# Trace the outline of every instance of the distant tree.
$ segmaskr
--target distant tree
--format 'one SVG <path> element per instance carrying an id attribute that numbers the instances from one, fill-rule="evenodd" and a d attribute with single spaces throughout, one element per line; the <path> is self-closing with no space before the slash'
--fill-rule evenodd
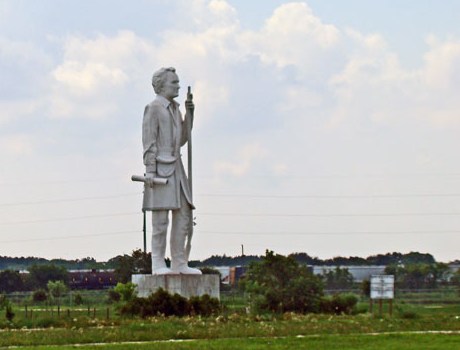
<path id="1" fill-rule="evenodd" d="M 324 260 L 323 263 L 325 265 L 340 266 L 361 265 L 366 264 L 366 260 L 361 258 L 353 257 L 333 257 L 335 258 Z"/>
<path id="2" fill-rule="evenodd" d="M 0 272 L 0 293 L 5 292 L 3 293 L 7 293 L 24 290 L 24 284 L 23 280 L 20 275 L 17 271 L 6 270 Z"/>
<path id="3" fill-rule="evenodd" d="M 248 255 L 231 257 L 224 255 L 222 256 L 214 255 L 204 260 L 199 264 L 195 266 L 248 266 L 251 262 L 260 260 L 260 256 Z"/>
<path id="4" fill-rule="evenodd" d="M 364 296 L 369 297 L 370 295 L 370 280 L 368 279 L 366 279 L 362 281 L 361 286 L 361 291 Z"/>
<path id="5" fill-rule="evenodd" d="M 199 268 L 203 275 L 204 274 L 213 274 L 221 276 L 221 273 L 217 270 L 211 267 L 204 266 L 206 267 L 201 267 Z"/>
<path id="6" fill-rule="evenodd" d="M 76 293 L 74 297 L 74 301 L 75 305 L 79 305 L 83 304 L 84 301 L 82 295 L 80 293 Z"/>
<path id="7" fill-rule="evenodd" d="M 326 289 L 333 289 L 337 290 L 344 289 L 349 289 L 353 287 L 353 277 L 347 268 L 341 268 L 337 266 L 334 270 L 329 271 L 322 276 Z"/>
<path id="8" fill-rule="evenodd" d="M 136 290 L 136 285 L 131 282 L 126 282 L 128 283 L 117 283 L 117 284 L 113 290 L 121 296 L 121 300 L 126 302 L 131 300 L 136 295 L 135 288 Z"/>
<path id="9" fill-rule="evenodd" d="M 27 278 L 26 283 L 29 289 L 33 290 L 40 289 L 40 288 L 45 289 L 49 281 L 62 281 L 67 284 L 68 280 L 68 271 L 63 267 L 55 266 L 57 265 L 36 265 L 32 266 L 29 270 L 29 274 Z"/>
<path id="10" fill-rule="evenodd" d="M 113 266 L 118 279 L 122 283 L 126 283 L 130 281 L 132 274 L 151 274 L 151 253 L 145 253 L 139 249 L 133 251 L 131 255 L 118 256 L 110 260 L 109 264 Z"/>
<path id="11" fill-rule="evenodd" d="M 436 288 L 440 282 L 447 282 L 449 272 L 448 265 L 441 263 L 434 263 L 430 264 L 424 263 L 413 263 L 415 264 L 401 265 L 390 265 L 385 268 L 385 273 L 395 275 L 395 282 L 398 287 L 410 289 L 423 289 Z"/>
<path id="12" fill-rule="evenodd" d="M 379 255 L 371 256 L 366 259 L 369 264 L 374 265 L 386 265 L 384 266 L 393 265 L 399 265 L 426 264 L 433 264 L 436 262 L 434 258 L 431 254 L 428 254 L 416 252 L 411 252 L 407 254 L 395 253 L 388 253 L 384 255 L 380 254 Z"/>
<path id="13" fill-rule="evenodd" d="M 460 269 L 459 269 L 451 276 L 450 281 L 452 284 L 458 287 L 460 287 Z"/>
<path id="14" fill-rule="evenodd" d="M 309 256 L 307 253 L 293 253 L 288 256 L 294 258 L 299 264 L 308 265 L 320 265 L 323 263 L 322 260 L 318 259 L 319 258 Z"/>
<path id="15" fill-rule="evenodd" d="M 405 264 L 425 264 L 432 265 L 436 263 L 434 257 L 430 254 L 415 252 L 411 252 L 409 253 L 404 255 L 402 259 L 402 263 Z"/>
<path id="16" fill-rule="evenodd" d="M 60 300 L 64 293 L 66 293 L 68 289 L 66 285 L 63 281 L 48 281 L 47 286 L 47 288 L 53 298 L 57 300 L 57 305 L 60 305 Z"/>
<path id="17" fill-rule="evenodd" d="M 46 301 L 48 298 L 47 292 L 43 289 L 37 289 L 39 290 L 35 290 L 32 295 L 32 299 L 34 302 L 38 302 L 38 303 Z"/>
<path id="18" fill-rule="evenodd" d="M 12 305 L 5 295 L 0 294 L 0 311 L 4 309 L 5 309 L 5 315 L 6 319 L 10 322 L 12 322 L 14 317 L 15 317 L 15 313 L 13 311 Z"/>
<path id="19" fill-rule="evenodd" d="M 258 262 L 252 262 L 247 271 L 246 276 L 242 282 L 242 286 L 249 295 L 251 304 L 255 311 L 289 312 L 289 311 L 305 313 L 319 311 L 321 297 L 322 295 L 322 284 L 320 278 L 314 275 L 304 266 L 299 265 L 293 257 L 287 257 L 275 254 L 271 251 L 267 251 L 265 256 Z"/>

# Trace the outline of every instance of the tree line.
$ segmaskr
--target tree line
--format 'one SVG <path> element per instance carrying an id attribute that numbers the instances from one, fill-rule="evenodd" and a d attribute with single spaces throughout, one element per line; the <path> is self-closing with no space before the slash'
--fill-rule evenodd
<path id="1" fill-rule="evenodd" d="M 373 255 L 366 258 L 358 257 L 336 257 L 328 259 L 321 259 L 317 257 L 313 257 L 304 252 L 299 252 L 288 255 L 299 263 L 305 265 L 320 266 L 326 265 L 331 266 L 339 266 L 394 265 L 427 264 L 432 264 L 436 263 L 434 257 L 429 253 L 412 252 L 405 254 L 396 252 L 384 254 Z M 80 259 L 69 260 L 63 259 L 48 259 L 36 257 L 16 257 L 0 256 L 0 270 L 11 270 L 15 271 L 26 270 L 33 266 L 48 265 L 53 265 L 70 270 L 93 269 L 115 269 L 122 263 L 131 263 L 134 254 L 136 262 L 142 254 L 142 250 L 135 250 L 132 255 L 125 254 L 116 256 L 104 262 L 99 262 L 91 257 L 87 257 Z M 215 255 L 203 260 L 195 260 L 190 262 L 190 265 L 195 267 L 210 266 L 247 266 L 252 262 L 261 260 L 263 256 L 253 255 L 229 256 L 225 255 Z M 138 263 L 138 268 L 149 268 L 144 263 Z"/>
<path id="2" fill-rule="evenodd" d="M 325 260 L 310 257 L 305 253 L 290 254 L 287 258 L 302 266 L 319 264 L 323 265 L 336 266 L 336 268 L 327 272 L 321 278 L 325 289 L 351 289 L 354 285 L 353 277 L 348 270 L 346 266 L 357 265 L 382 265 L 386 266 L 385 273 L 394 275 L 396 284 L 398 288 L 416 289 L 435 288 L 444 283 L 451 283 L 460 286 L 460 271 L 452 275 L 447 264 L 436 262 L 430 254 L 413 252 L 408 254 L 394 253 L 372 256 L 366 259 L 352 257 L 348 258 L 336 258 Z M 50 281 L 60 281 L 69 287 L 69 271 L 66 264 L 58 265 L 60 261 L 39 259 L 40 264 L 34 264 L 28 267 L 28 274 L 22 274 L 18 271 L 10 269 L 0 271 L 0 293 L 20 291 L 32 291 L 48 289 Z M 131 280 L 131 275 L 135 273 L 142 274 L 151 274 L 151 255 L 138 249 L 133 251 L 131 255 L 120 255 L 110 260 L 104 267 L 110 266 L 114 271 L 116 282 L 126 283 Z M 202 269 L 203 273 L 219 273 L 215 270 L 205 271 L 208 266 L 231 266 L 233 262 L 239 265 L 250 266 L 266 261 L 267 256 L 242 256 L 238 257 L 214 256 L 203 261 L 195 261 L 190 264 Z M 87 257 L 84 262 L 94 267 L 95 260 Z"/>
<path id="3" fill-rule="evenodd" d="M 306 253 L 301 252 L 297 253 L 293 253 L 289 255 L 300 264 L 315 266 L 359 266 L 378 265 L 385 266 L 393 264 L 401 264 L 405 265 L 419 263 L 430 264 L 437 263 L 432 255 L 427 253 L 413 252 L 405 254 L 396 252 L 384 254 L 373 255 L 366 258 L 358 257 L 336 257 L 328 259 L 321 259 L 316 257 L 312 257 Z M 263 256 L 252 255 L 232 257 L 224 255 L 214 255 L 202 261 L 194 261 L 195 266 L 247 266 L 252 262 L 261 260 Z"/>

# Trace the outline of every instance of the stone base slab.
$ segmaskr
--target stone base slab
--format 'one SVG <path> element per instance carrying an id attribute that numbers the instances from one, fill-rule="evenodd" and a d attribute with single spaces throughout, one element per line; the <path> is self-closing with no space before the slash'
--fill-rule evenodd
<path id="1" fill-rule="evenodd" d="M 174 275 L 144 275 L 136 274 L 132 276 L 132 283 L 137 285 L 136 289 L 139 297 L 147 297 L 156 291 L 161 288 L 172 294 L 176 293 L 186 298 L 189 298 L 193 296 L 200 296 L 207 294 L 214 298 L 220 299 L 220 284 L 219 275 L 206 274 L 204 275 L 184 275 L 180 274 Z"/>

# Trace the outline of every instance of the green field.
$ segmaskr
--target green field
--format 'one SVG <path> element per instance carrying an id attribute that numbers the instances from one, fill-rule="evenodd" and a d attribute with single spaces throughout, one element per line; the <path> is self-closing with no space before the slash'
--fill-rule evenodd
<path id="1" fill-rule="evenodd" d="M 123 318 L 117 315 L 114 305 L 105 304 L 105 292 L 99 292 L 91 295 L 92 305 L 75 306 L 69 297 L 58 315 L 55 307 L 48 305 L 29 305 L 26 298 L 13 300 L 15 317 L 11 323 L 7 321 L 3 312 L 0 316 L 0 349 L 6 349 L 12 346 L 19 349 L 73 349 L 77 345 L 86 349 L 266 349 L 353 349 L 460 349 L 460 299 L 456 290 L 421 294 L 406 294 L 395 301 L 391 318 L 385 303 L 382 315 L 378 315 L 378 307 L 374 308 L 374 315 L 368 312 L 369 301 L 360 301 L 357 315 L 333 315 L 315 314 L 301 315 L 290 313 L 282 315 L 256 315 L 246 314 L 244 298 L 237 295 L 223 296 L 223 303 L 226 307 L 221 315 L 207 318 L 195 317 L 155 317 L 147 319 L 133 318 Z M 27 317 L 24 309 L 27 304 Z"/>

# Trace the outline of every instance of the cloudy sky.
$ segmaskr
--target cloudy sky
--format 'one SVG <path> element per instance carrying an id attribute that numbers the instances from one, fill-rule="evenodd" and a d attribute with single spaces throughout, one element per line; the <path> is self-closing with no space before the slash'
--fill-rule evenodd
<path id="1" fill-rule="evenodd" d="M 0 255 L 107 259 L 142 247 L 142 185 L 130 181 L 131 174 L 142 174 L 141 122 L 144 106 L 154 98 L 150 82 L 152 72 L 163 66 L 176 66 L 183 87 L 178 101 L 183 105 L 187 86 L 191 85 L 197 110 L 193 138 L 194 195 L 197 208 L 192 259 L 202 259 L 214 254 L 240 255 L 243 244 L 245 254 L 263 254 L 267 248 L 282 254 L 302 252 L 323 258 L 338 256 L 367 256 L 378 253 L 419 251 L 433 254 L 437 260 L 448 262 L 460 258 L 460 136 L 460 2 L 456 0 L 377 0 L 314 0 L 295 2 L 272 0 L 149 0 L 43 1 L 0 0 Z"/>

